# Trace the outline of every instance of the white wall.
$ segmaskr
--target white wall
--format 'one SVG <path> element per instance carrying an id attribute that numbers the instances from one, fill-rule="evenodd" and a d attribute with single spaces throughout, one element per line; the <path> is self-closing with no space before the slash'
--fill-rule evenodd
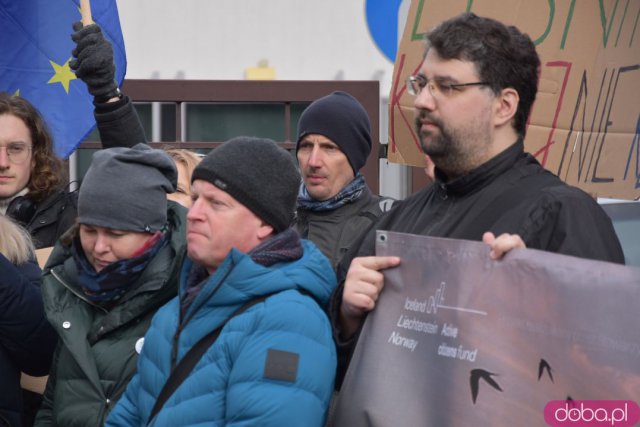
<path id="1" fill-rule="evenodd" d="M 126 45 L 128 62 L 127 78 L 244 79 L 245 68 L 256 66 L 259 60 L 265 59 L 276 69 L 276 78 L 284 80 L 330 80 L 334 79 L 363 80 L 377 79 L 381 81 L 381 95 L 388 95 L 394 65 L 378 50 L 369 33 L 366 22 L 364 0 L 117 0 Z"/>

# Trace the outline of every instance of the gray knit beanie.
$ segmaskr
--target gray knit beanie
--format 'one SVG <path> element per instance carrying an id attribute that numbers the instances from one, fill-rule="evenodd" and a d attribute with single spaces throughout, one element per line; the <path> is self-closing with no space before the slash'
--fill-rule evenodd
<path id="1" fill-rule="evenodd" d="M 177 170 L 174 162 L 164 151 L 152 148 L 145 144 L 140 143 L 131 148 L 121 147 L 100 150 L 94 153 L 90 167 L 85 176 L 79 191 L 78 206 L 78 222 L 118 230 L 153 233 L 163 228 L 167 220 L 167 193 L 174 192 L 177 185 Z"/>
<path id="2" fill-rule="evenodd" d="M 363 106 L 352 96 L 346 92 L 336 91 L 311 103 L 303 112 L 298 122 L 298 135 L 296 151 L 302 138 L 309 134 L 319 134 L 325 136 L 338 145 L 349 161 L 355 175 L 364 166 L 372 148 L 372 144 L 369 117 Z"/>
<path id="3" fill-rule="evenodd" d="M 292 157 L 288 152 L 269 139 L 246 137 L 237 137 L 227 141 L 210 152 L 195 169 L 192 175 L 192 182 L 199 179 L 209 182 L 230 195 L 264 221 L 271 225 L 277 233 L 287 229 L 292 223 L 294 218 L 298 191 L 301 179 Z"/>

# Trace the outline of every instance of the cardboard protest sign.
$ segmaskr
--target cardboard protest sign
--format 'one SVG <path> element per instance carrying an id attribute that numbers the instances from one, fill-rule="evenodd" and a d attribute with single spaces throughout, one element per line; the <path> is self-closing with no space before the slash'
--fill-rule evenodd
<path id="1" fill-rule="evenodd" d="M 424 33 L 442 21 L 466 11 L 493 18 L 517 27 L 531 37 L 541 58 L 539 92 L 530 117 L 525 146 L 543 165 L 568 183 L 577 186 L 594 195 L 638 200 L 640 192 L 640 1 L 622 0 L 577 1 L 475 0 L 413 0 L 396 59 L 390 96 L 390 128 L 388 156 L 391 161 L 422 167 L 424 162 L 413 120 L 413 97 L 406 92 L 406 77 L 418 71 L 424 54 Z"/>
<path id="2" fill-rule="evenodd" d="M 545 425 L 545 406 L 551 401 L 618 400 L 627 401 L 627 415 L 640 417 L 640 409 L 635 403 L 640 395 L 640 331 L 638 327 L 637 306 L 640 299 L 640 269 L 533 250 L 514 250 L 501 261 L 491 261 L 484 243 L 377 231 L 377 255 L 399 255 L 402 261 L 399 267 L 385 271 L 385 287 L 374 310 L 367 317 L 339 396 L 334 426 L 496 426 Z"/>

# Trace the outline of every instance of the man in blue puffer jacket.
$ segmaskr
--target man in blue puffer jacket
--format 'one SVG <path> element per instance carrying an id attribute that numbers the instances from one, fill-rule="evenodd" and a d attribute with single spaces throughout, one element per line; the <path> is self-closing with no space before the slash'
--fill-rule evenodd
<path id="1" fill-rule="evenodd" d="M 106 422 L 106 426 L 185 426 L 190 425 L 323 426 L 333 387 L 336 359 L 330 324 L 323 310 L 336 283 L 332 268 L 326 257 L 309 241 L 301 240 L 292 227 L 300 178 L 291 156 L 272 141 L 255 138 L 239 137 L 228 141 L 210 153 L 193 172 L 192 181 L 194 204 L 187 216 L 188 259 L 182 270 L 179 295 L 158 311 L 146 336 L 138 362 L 138 371 Z M 159 394 L 171 372 L 196 342 L 219 326 L 223 326 L 220 334 L 154 416 L 150 416 Z M 261 296 L 268 296 L 237 316 L 228 319 L 240 306 Z"/>

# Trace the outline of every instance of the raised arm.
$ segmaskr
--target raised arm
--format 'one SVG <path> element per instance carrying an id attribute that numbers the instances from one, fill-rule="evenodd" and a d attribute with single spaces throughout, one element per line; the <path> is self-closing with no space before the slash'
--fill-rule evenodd
<path id="1" fill-rule="evenodd" d="M 121 93 L 115 78 L 115 67 L 113 49 L 111 44 L 104 36 L 100 27 L 95 24 L 83 26 L 81 22 L 76 22 L 73 26 L 74 32 L 71 36 L 77 47 L 71 52 L 74 58 L 70 63 L 70 67 L 75 71 L 77 77 L 86 84 L 90 93 L 94 96 L 95 116 L 103 147 L 107 148 L 121 146 L 131 147 L 140 142 L 148 142 L 135 108 L 129 98 Z"/>

